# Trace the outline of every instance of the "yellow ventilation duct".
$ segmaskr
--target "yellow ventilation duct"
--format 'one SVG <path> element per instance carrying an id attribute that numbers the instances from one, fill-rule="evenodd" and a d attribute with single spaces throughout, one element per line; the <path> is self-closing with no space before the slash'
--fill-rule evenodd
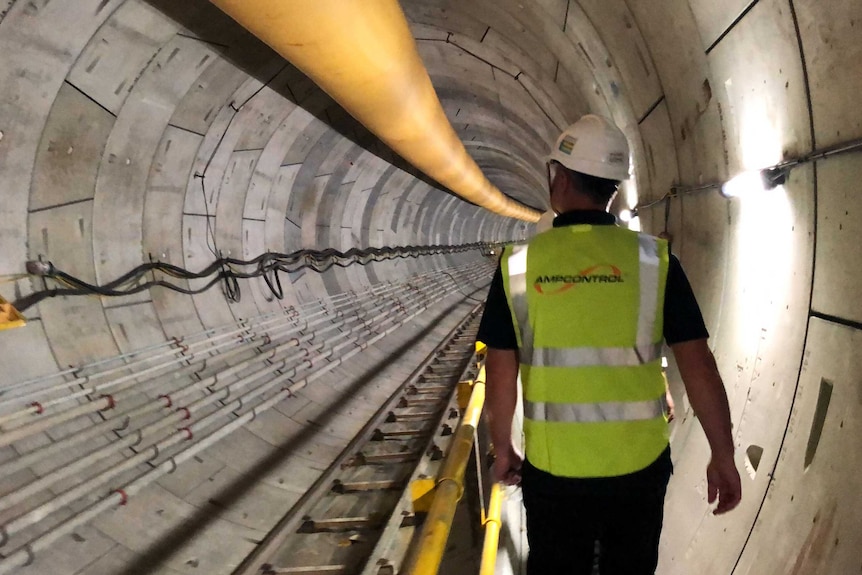
<path id="1" fill-rule="evenodd" d="M 508 198 L 490 183 L 469 155 L 446 117 L 423 63 L 419 56 L 405 17 L 397 0 L 210 0 L 217 6 L 305 73 L 347 111 L 411 164 L 463 198 L 499 214 L 533 222 L 538 221 L 539 213 Z"/>

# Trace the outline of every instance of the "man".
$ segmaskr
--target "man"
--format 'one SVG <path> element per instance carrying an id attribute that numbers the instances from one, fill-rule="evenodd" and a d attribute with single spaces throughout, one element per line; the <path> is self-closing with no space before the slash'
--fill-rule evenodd
<path id="1" fill-rule="evenodd" d="M 491 287 L 478 338 L 489 346 L 486 366 L 491 434 L 497 452 L 493 470 L 498 481 L 522 485 L 530 550 L 527 575 L 590 574 L 597 547 L 601 575 L 645 575 L 655 573 L 666 488 L 672 469 L 668 441 L 664 382 L 661 364 L 662 338 L 672 349 L 690 400 L 709 441 L 713 456 L 707 468 L 709 503 L 718 499 L 717 514 L 732 510 L 741 500 L 741 485 L 735 464 L 728 401 L 707 340 L 708 334 L 686 276 L 664 240 L 617 227 L 615 218 L 606 211 L 622 179 L 628 179 L 628 146 L 624 135 L 605 118 L 587 115 L 568 128 L 557 141 L 548 164 L 551 207 L 558 213 L 552 228 L 524 244 L 506 248 Z M 510 438 L 519 369 L 523 386 L 525 460 Z"/>

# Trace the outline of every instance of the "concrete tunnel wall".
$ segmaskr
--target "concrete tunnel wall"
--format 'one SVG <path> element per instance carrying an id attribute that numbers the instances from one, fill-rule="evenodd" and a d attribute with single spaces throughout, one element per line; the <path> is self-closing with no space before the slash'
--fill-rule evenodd
<path id="1" fill-rule="evenodd" d="M 210 261 L 205 224 L 209 212 L 220 249 L 235 256 L 310 248 L 445 244 L 520 238 L 525 227 L 476 208 L 436 189 L 397 159 L 310 82 L 206 2 L 153 0 L 7 1 L 0 5 L 0 276 L 23 273 L 25 261 L 42 255 L 83 280 L 104 282 L 153 257 L 195 269 Z M 519 201 L 545 208 L 542 156 L 559 129 L 587 111 L 612 115 L 633 143 L 637 196 L 642 203 L 663 196 L 673 184 L 697 186 L 862 136 L 862 116 L 853 100 L 862 88 L 861 4 L 852 0 L 667 1 L 581 0 L 495 1 L 402 1 L 444 108 L 468 149 L 494 184 Z M 753 574 L 862 572 L 862 519 L 857 512 L 862 462 L 862 379 L 859 375 L 862 261 L 855 252 L 860 240 L 862 155 L 849 155 L 796 167 L 782 188 L 730 201 L 713 190 L 672 200 L 668 223 L 675 247 L 699 296 L 731 402 L 745 497 L 740 509 L 719 519 L 710 515 L 705 500 L 706 442 L 671 371 L 680 416 L 672 431 L 676 472 L 670 488 L 659 573 Z M 272 310 L 261 283 L 248 282 L 242 302 L 228 305 L 217 289 L 191 298 L 160 289 L 128 298 L 47 300 L 33 310 L 27 328 L 0 333 L 5 362 L 0 386 Z M 141 507 L 118 511 L 85 531 L 85 542 L 66 540 L 24 573 L 119 573 L 146 557 L 155 573 L 227 572 L 269 527 L 231 511 L 197 525 L 164 559 L 146 552 L 207 500 L 206 490 L 174 479 L 141 496 Z M 475 252 L 296 275 L 284 305 L 478 258 Z M 273 485 L 255 485 L 237 506 L 261 506 L 280 499 Z M 208 462 L 198 476 L 238 476 L 249 460 Z M 654 233 L 664 229 L 664 206 L 641 211 L 641 227 Z M 39 286 L 23 279 L 0 285 L 0 293 L 11 300 Z M 816 406 L 832 390 L 819 441 L 811 441 Z M 279 435 L 274 420 L 257 424 L 255 440 Z M 393 381 L 409 370 L 404 357 L 389 367 Z M 298 457 L 282 469 L 297 477 L 307 463 Z M 250 452 L 248 438 L 237 434 L 232 447 Z M 149 512 L 155 507 L 179 510 L 170 519 Z M 321 431 L 321 451 L 340 444 Z M 620 203 L 634 204 L 634 185 Z M 380 345 L 378 360 L 393 349 Z"/>

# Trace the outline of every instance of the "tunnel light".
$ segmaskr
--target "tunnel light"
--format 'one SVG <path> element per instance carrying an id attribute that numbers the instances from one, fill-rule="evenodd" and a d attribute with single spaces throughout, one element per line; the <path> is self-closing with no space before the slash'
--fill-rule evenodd
<path id="1" fill-rule="evenodd" d="M 741 197 L 762 191 L 765 189 L 760 173 L 756 171 L 749 171 L 741 173 L 722 185 L 720 190 L 722 195 L 727 198 L 734 198 Z"/>
<path id="2" fill-rule="evenodd" d="M 785 183 L 788 172 L 788 168 L 775 167 L 761 170 L 748 171 L 740 174 L 725 183 L 721 187 L 721 194 L 727 198 L 737 198 L 747 196 L 772 189 Z"/>
<path id="3" fill-rule="evenodd" d="M 664 370 L 665 369 L 668 367 L 668 360 L 666 356 L 662 356 L 661 361 L 661 366 Z"/>
<path id="4" fill-rule="evenodd" d="M 627 223 L 631 222 L 634 218 L 638 217 L 638 212 L 636 208 L 634 209 L 625 209 L 620 212 L 619 218 L 623 223 Z"/>

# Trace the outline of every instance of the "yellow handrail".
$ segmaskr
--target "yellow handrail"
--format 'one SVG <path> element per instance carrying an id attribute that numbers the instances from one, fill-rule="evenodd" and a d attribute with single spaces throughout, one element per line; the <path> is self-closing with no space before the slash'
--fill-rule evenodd
<path id="1" fill-rule="evenodd" d="M 487 516 L 485 517 L 483 522 L 486 528 L 479 575 L 494 575 L 496 563 L 500 531 L 502 525 L 501 518 L 504 495 L 502 484 L 495 482 L 492 488 Z"/>
<path id="2" fill-rule="evenodd" d="M 218 7 L 305 73 L 347 111 L 411 164 L 466 200 L 502 215 L 533 222 L 538 221 L 540 213 L 510 199 L 489 182 L 467 151 L 446 117 L 418 51 L 404 14 L 397 0 L 210 0 Z"/>
<path id="3" fill-rule="evenodd" d="M 437 575 L 440 566 L 456 508 L 464 490 L 464 476 L 473 446 L 473 439 L 481 414 L 485 397 L 485 370 L 483 365 L 476 380 L 471 397 L 439 476 L 433 502 L 426 518 L 418 543 L 417 551 L 409 555 L 400 572 L 412 575 Z"/>

